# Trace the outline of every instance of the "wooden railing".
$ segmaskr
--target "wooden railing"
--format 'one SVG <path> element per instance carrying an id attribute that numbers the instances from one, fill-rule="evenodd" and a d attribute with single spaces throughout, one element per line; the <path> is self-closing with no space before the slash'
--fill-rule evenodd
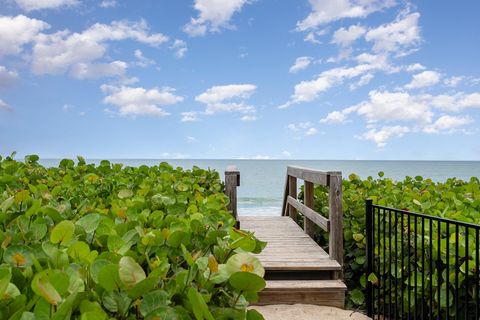
<path id="1" fill-rule="evenodd" d="M 229 203 L 227 208 L 232 214 L 236 221 L 237 228 L 239 228 L 239 224 L 237 206 L 237 187 L 240 186 L 240 173 L 236 166 L 229 166 L 225 172 L 225 193 L 229 198 Z"/>
<path id="2" fill-rule="evenodd" d="M 318 225 L 320 228 L 329 233 L 329 254 L 330 258 L 335 260 L 341 265 L 343 265 L 343 220 L 342 197 L 342 176 L 341 172 L 333 171 L 323 171 L 293 166 L 288 166 L 285 186 L 285 190 L 282 208 L 282 216 L 289 216 L 296 222 L 299 213 L 304 216 L 304 232 L 313 238 L 314 233 L 314 225 Z M 318 213 L 313 209 L 314 199 L 314 184 L 328 187 L 329 195 L 329 215 L 328 219 Z M 297 201 L 297 179 L 304 180 L 304 203 Z"/>

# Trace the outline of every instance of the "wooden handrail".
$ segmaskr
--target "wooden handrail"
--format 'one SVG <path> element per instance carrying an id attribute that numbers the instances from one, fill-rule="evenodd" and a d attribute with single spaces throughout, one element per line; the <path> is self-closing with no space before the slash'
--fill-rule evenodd
<path id="1" fill-rule="evenodd" d="M 317 225 L 325 231 L 329 232 L 329 252 L 330 258 L 335 260 L 341 265 L 343 265 L 343 219 L 342 196 L 342 174 L 338 171 L 322 171 L 313 169 L 294 166 L 287 166 L 287 172 L 284 197 L 282 207 L 282 215 L 287 215 L 296 221 L 298 212 L 304 216 L 304 230 L 309 236 L 313 237 L 314 233 L 314 225 Z M 328 187 L 328 191 L 329 215 L 328 219 L 317 212 L 313 209 L 314 199 L 314 184 L 320 185 Z M 304 180 L 305 185 L 304 190 L 304 204 L 300 203 L 297 199 L 297 179 Z"/>
<path id="2" fill-rule="evenodd" d="M 226 208 L 231 212 L 237 223 L 237 227 L 239 224 L 237 206 L 237 187 L 240 186 L 240 173 L 236 166 L 229 166 L 225 172 L 225 193 L 229 198 L 229 203 Z"/>

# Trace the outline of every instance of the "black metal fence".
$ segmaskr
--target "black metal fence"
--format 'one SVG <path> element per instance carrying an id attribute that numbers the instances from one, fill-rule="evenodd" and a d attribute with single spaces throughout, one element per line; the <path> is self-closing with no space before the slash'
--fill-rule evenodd
<path id="1" fill-rule="evenodd" d="M 408 211 L 373 205 L 371 200 L 366 201 L 367 246 L 367 314 L 374 319 L 480 319 L 479 280 L 480 253 L 479 238 L 480 226 L 473 224 Z"/>

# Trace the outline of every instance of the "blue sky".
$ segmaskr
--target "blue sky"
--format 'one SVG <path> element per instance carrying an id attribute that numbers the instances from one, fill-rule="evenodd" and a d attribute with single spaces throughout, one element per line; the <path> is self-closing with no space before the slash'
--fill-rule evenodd
<path id="1" fill-rule="evenodd" d="M 45 158 L 74 157 L 79 154 L 89 158 L 234 158 L 309 159 L 399 159 L 480 160 L 480 143 L 478 125 L 480 118 L 480 26 L 478 1 L 420 1 L 416 2 L 365 0 L 218 0 L 152 1 L 10 0 L 0 0 L 0 154 L 5 155 L 17 150 L 17 156 L 36 153 Z"/>

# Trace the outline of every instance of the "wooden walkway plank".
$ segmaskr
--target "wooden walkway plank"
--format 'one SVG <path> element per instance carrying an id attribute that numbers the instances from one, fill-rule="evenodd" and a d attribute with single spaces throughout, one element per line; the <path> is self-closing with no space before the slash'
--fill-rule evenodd
<path id="1" fill-rule="evenodd" d="M 239 216 L 240 224 L 242 229 L 253 232 L 258 239 L 268 242 L 266 248 L 257 256 L 267 272 L 272 271 L 334 271 L 342 269 L 339 263 L 334 260 L 314 241 L 288 216 L 265 217 Z"/>

